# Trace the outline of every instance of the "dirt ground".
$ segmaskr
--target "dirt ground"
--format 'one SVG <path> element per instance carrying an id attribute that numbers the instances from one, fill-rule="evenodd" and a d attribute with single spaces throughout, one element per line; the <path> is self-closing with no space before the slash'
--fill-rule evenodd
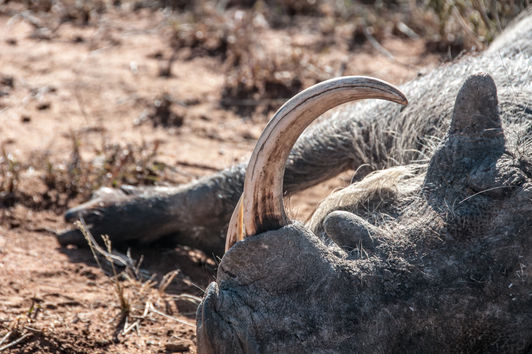
<path id="1" fill-rule="evenodd" d="M 68 170 L 75 159 L 81 167 L 96 168 L 109 151 L 147 161 L 142 167 L 166 166 L 157 184 L 185 183 L 246 159 L 268 118 L 267 109 L 244 113 L 221 102 L 227 78 L 219 55 L 191 55 L 190 48 L 175 51 L 171 45 L 171 14 L 160 9 L 140 9 L 134 12 L 126 6 L 110 8 L 93 22 L 81 25 L 75 21 L 64 22 L 50 34 L 33 22 L 23 5 L 6 3 L 0 11 L 0 143 L 4 170 L 2 186 L 17 190 L 11 200 L 5 197 L 0 212 L 0 347 L 7 352 L 69 352 L 84 353 L 195 352 L 195 309 L 204 289 L 215 277 L 217 259 L 186 247 L 162 245 L 131 251 L 134 259 L 144 258 L 140 267 L 145 277 L 138 280 L 123 273 L 116 282 L 108 265 L 99 268 L 89 248 L 63 247 L 56 242 L 55 233 L 73 227 L 63 221 L 64 210 L 88 199 L 88 192 L 57 187 L 73 176 Z M 311 54 L 316 63 L 324 63 L 334 69 L 327 75 L 369 75 L 399 85 L 438 64 L 439 56 L 426 52 L 424 39 L 404 39 L 388 33 L 379 39 L 380 47 L 367 42 L 355 48 L 341 46 L 320 50 L 321 34 L 288 26 L 278 28 L 262 27 L 261 37 L 273 48 L 294 45 Z M 305 219 L 318 201 L 333 189 L 348 183 L 350 175 L 346 174 L 290 199 L 294 218 Z M 151 122 L 164 94 L 172 97 L 171 121 Z M 112 169 L 96 180 L 110 186 L 130 182 L 127 173 L 116 177 Z M 160 75 L 172 56 L 171 76 Z M 263 101 L 277 108 L 282 101 L 268 98 Z M 121 304 L 117 283 L 122 288 L 127 304 Z M 248 101 L 239 96 L 235 104 L 245 107 Z M 53 181 L 53 176 L 67 176 Z"/>

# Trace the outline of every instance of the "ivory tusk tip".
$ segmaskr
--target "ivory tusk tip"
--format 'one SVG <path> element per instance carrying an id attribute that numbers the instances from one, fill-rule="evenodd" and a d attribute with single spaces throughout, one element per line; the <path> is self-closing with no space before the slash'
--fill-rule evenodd
<path id="1" fill-rule="evenodd" d="M 397 96 L 398 97 L 394 102 L 405 106 L 409 104 L 407 97 L 402 93 L 399 89 L 395 88 L 395 92 L 394 92 Z"/>

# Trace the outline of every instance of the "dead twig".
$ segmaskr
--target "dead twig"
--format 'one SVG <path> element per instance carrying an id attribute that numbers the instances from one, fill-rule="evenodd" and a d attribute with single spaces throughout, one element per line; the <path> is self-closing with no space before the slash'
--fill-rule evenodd
<path id="1" fill-rule="evenodd" d="M 180 270 L 178 269 L 164 275 L 161 281 L 160 282 L 158 289 L 160 293 L 164 293 L 173 280 L 180 272 Z"/>
<path id="2" fill-rule="evenodd" d="M 479 47 L 483 47 L 483 43 L 479 40 L 477 39 L 477 35 L 470 27 L 468 23 L 464 18 L 457 7 L 454 5 L 452 5 L 452 9 L 453 13 L 457 19 L 459 24 L 463 30 L 464 32 L 473 43 Z"/>
<path id="3" fill-rule="evenodd" d="M 158 310 L 149 302 L 148 301 L 149 311 L 150 311 L 159 315 L 177 322 L 191 327 L 195 327 L 195 324 L 182 320 L 170 315 L 164 313 Z"/>
<path id="4" fill-rule="evenodd" d="M 126 335 L 133 329 L 135 329 L 138 334 L 140 330 L 140 323 L 141 319 L 139 319 L 133 322 L 133 323 L 129 325 L 127 320 L 129 319 L 126 316 L 123 332 L 122 330 L 122 335 Z"/>
<path id="5" fill-rule="evenodd" d="M 16 340 L 12 342 L 11 342 L 6 345 L 2 347 L 0 347 L 0 352 L 5 350 L 13 346 L 14 346 L 22 341 L 28 337 L 29 337 L 33 334 L 31 333 L 26 333 Z"/>
<path id="6" fill-rule="evenodd" d="M 4 337 L 1 338 L 3 339 L 0 339 L 0 346 L 8 339 L 12 332 L 10 331 L 8 331 Z"/>
<path id="7" fill-rule="evenodd" d="M 364 26 L 363 31 L 364 35 L 371 46 L 381 54 L 391 61 L 406 67 L 409 68 L 413 68 L 413 66 L 407 63 L 405 63 L 399 60 L 390 52 L 378 42 L 376 38 L 369 32 L 368 27 Z"/>
<path id="8" fill-rule="evenodd" d="M 197 305 L 199 305 L 202 300 L 200 297 L 188 294 L 179 294 L 181 295 L 176 295 L 172 297 L 176 300 L 183 300 L 188 301 Z"/>
<path id="9" fill-rule="evenodd" d="M 127 317 L 131 311 L 131 306 L 129 302 L 124 293 L 124 289 L 120 283 L 113 261 L 109 258 L 106 258 L 111 265 L 114 277 L 114 281 L 118 298 L 120 304 L 121 314 L 127 322 Z M 102 235 L 103 239 L 108 251 L 106 257 L 110 257 L 112 255 L 111 251 L 111 241 L 107 235 Z"/>
<path id="10" fill-rule="evenodd" d="M 198 163 L 194 163 L 182 161 L 177 161 L 176 163 L 179 165 L 187 167 L 202 169 L 213 171 L 219 171 L 220 169 L 215 167 L 203 164 Z"/>
<path id="11" fill-rule="evenodd" d="M 136 268 L 134 260 L 124 255 L 120 255 L 113 253 L 105 251 L 96 241 L 93 236 L 90 232 L 82 216 L 79 221 L 75 222 L 75 224 L 80 230 L 87 241 L 95 259 L 99 267 L 103 270 L 102 266 L 99 262 L 97 253 L 103 256 L 112 264 L 114 264 L 125 267 L 129 269 L 137 276 Z"/>

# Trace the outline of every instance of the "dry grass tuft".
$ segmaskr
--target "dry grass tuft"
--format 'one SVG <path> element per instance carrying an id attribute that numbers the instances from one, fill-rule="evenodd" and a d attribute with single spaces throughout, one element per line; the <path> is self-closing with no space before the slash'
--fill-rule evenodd
<path id="1" fill-rule="evenodd" d="M 235 0 L 226 2 L 204 1 L 196 4 L 183 13 L 179 12 L 172 17 L 173 32 L 171 41 L 174 52 L 164 73 L 170 74 L 171 62 L 179 55 L 190 58 L 201 56 L 212 56 L 220 58 L 225 72 L 225 82 L 220 102 L 223 107 L 235 109 L 239 114 L 246 116 L 254 112 L 259 105 L 265 113 L 279 106 L 282 101 L 294 95 L 303 88 L 333 76 L 342 74 L 342 65 L 320 62 L 314 53 L 331 51 L 336 47 L 346 47 L 353 51 L 359 50 L 366 44 L 395 61 L 394 56 L 379 43 L 391 35 L 408 39 L 427 38 L 427 51 L 441 53 L 443 59 L 452 59 L 464 51 L 482 49 L 521 11 L 527 6 L 528 1 L 439 0 L 355 1 L 310 0 L 304 1 L 276 0 L 267 1 Z M 298 28 L 294 33 L 306 32 L 320 38 L 309 44 L 301 45 L 292 40 L 272 44 L 264 34 L 279 27 Z"/>
<path id="2" fill-rule="evenodd" d="M 193 323 L 177 318 L 171 314 L 176 311 L 175 300 L 176 296 L 166 294 L 166 290 L 179 273 L 177 269 L 164 275 L 159 282 L 155 281 L 155 275 L 151 275 L 140 269 L 142 258 L 136 263 L 129 254 L 124 255 L 112 250 L 111 241 L 107 235 L 102 235 L 106 250 L 102 248 L 96 241 L 82 221 L 75 223 L 84 236 L 100 269 L 111 277 L 117 297 L 120 311 L 117 322 L 115 336 L 126 335 L 133 330 L 138 332 L 143 321 L 148 319 L 153 320 L 150 315 L 154 314 L 191 327 L 196 327 Z M 192 295 L 184 294 L 177 296 L 187 300 L 201 300 Z M 124 271 L 118 272 L 116 266 L 122 266 Z M 100 262 L 101 257 L 106 263 Z M 110 265 L 111 271 L 106 270 Z"/>
<path id="3" fill-rule="evenodd" d="M 444 52 L 449 51 L 456 56 L 458 50 L 474 49 L 479 50 L 484 49 L 509 22 L 530 4 L 530 0 L 523 0 L 519 1 L 509 0 L 498 1 L 490 0 L 431 0 L 423 2 L 425 7 L 433 17 L 432 21 L 431 38 L 427 45 L 429 50 Z"/>
<path id="4" fill-rule="evenodd" d="M 51 209 L 57 212 L 61 212 L 65 210 L 71 200 L 77 199 L 86 200 L 94 190 L 103 187 L 117 187 L 124 184 L 133 185 L 152 185 L 163 182 L 176 183 L 182 181 L 182 177 L 175 169 L 158 160 L 159 141 L 137 145 L 117 143 L 113 144 L 107 142 L 102 128 L 102 143 L 100 147 L 90 151 L 84 150 L 83 136 L 81 132 L 70 132 L 71 145 L 70 158 L 66 161 L 54 161 L 47 150 L 36 154 L 26 162 L 20 162 L 3 146 L 0 156 L 0 207 L 8 208 L 18 203 L 35 210 Z"/>

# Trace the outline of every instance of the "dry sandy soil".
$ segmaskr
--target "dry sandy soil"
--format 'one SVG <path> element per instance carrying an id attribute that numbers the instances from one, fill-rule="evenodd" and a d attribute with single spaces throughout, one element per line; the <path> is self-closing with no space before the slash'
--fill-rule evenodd
<path id="1" fill-rule="evenodd" d="M 140 267 L 147 277 L 136 280 L 123 274 L 116 282 L 109 265 L 98 266 L 89 248 L 63 247 L 56 242 L 55 233 L 73 226 L 63 222 L 63 211 L 87 199 L 88 193 L 70 193 L 49 181 L 53 173 L 67 175 L 73 159 L 83 161 L 82 166 L 96 166 L 110 150 L 140 159 L 148 152 L 154 152 L 148 157 L 167 170 L 157 184 L 184 183 L 246 159 L 267 120 L 263 113 L 241 115 L 220 104 L 225 78 L 220 56 L 192 56 L 185 50 L 177 51 L 170 78 L 159 75 L 171 56 L 169 14 L 161 10 L 113 8 L 88 25 L 65 22 L 51 34 L 37 31 L 30 18 L 16 4 L 3 8 L 0 17 L 0 138 L 3 187 L 13 178 L 18 195 L 10 201 L 5 196 L 0 211 L 0 347 L 9 352 L 114 352 L 127 353 L 150 352 L 195 352 L 195 307 L 204 287 L 215 278 L 216 258 L 181 246 L 156 245 L 152 248 L 132 249 L 132 259 L 144 258 Z M 437 56 L 426 53 L 423 39 L 405 39 L 387 35 L 380 42 L 396 59 L 391 59 L 367 42 L 354 50 L 344 47 L 315 52 L 314 57 L 334 67 L 343 63 L 342 73 L 373 76 L 397 84 L 407 81 L 438 62 Z M 272 47 L 295 44 L 311 52 L 320 35 L 287 28 L 276 29 L 264 28 L 261 34 Z M 347 174 L 290 199 L 295 218 L 304 219 L 320 198 L 350 180 Z M 156 99 L 167 92 L 174 99 L 173 112 L 182 125 L 165 126 L 152 124 L 149 119 Z M 129 305 L 129 312 L 120 304 L 116 284 L 121 286 Z M 127 176 L 113 182 L 113 176 L 102 176 L 106 186 L 128 182 Z M 163 282 L 164 275 L 177 270 L 169 284 Z"/>

